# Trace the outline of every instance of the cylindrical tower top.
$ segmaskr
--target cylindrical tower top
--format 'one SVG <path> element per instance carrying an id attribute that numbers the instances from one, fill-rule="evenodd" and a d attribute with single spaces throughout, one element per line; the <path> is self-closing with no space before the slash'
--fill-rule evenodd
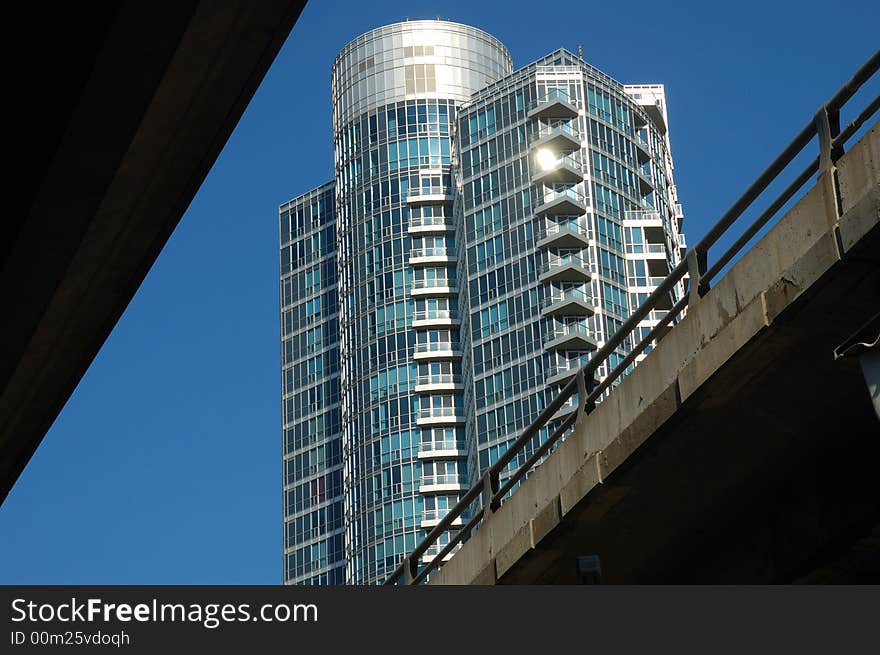
<path id="1" fill-rule="evenodd" d="M 439 20 L 416 20 L 396 23 L 371 30 L 348 43 L 335 58 L 331 74 L 334 121 L 336 125 L 343 124 L 366 111 L 389 103 L 411 98 L 448 98 L 463 102 L 479 90 L 513 71 L 512 58 L 501 42 L 484 31 L 462 24 Z"/>

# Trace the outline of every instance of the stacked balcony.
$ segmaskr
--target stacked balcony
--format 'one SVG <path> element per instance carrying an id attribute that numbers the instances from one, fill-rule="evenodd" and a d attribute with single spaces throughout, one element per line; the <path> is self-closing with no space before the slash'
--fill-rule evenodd
<path id="1" fill-rule="evenodd" d="M 557 363 L 550 365 L 545 371 L 545 380 L 548 385 L 565 385 L 575 376 L 582 366 L 577 359 L 575 362 Z"/>
<path id="2" fill-rule="evenodd" d="M 414 297 L 437 296 L 435 297 L 457 295 L 458 289 L 454 281 L 447 279 L 438 278 L 436 279 L 414 279 L 410 294 Z"/>
<path id="3" fill-rule="evenodd" d="M 538 139 L 532 143 L 532 149 L 536 151 L 545 148 L 561 155 L 567 155 L 581 150 L 582 145 L 580 136 L 576 129 L 569 124 L 563 122 L 559 122 L 554 124 L 541 124 L 538 128 Z"/>
<path id="4" fill-rule="evenodd" d="M 586 326 L 579 324 L 551 324 L 544 333 L 544 338 L 543 340 L 545 349 L 562 351 L 577 350 L 579 351 L 596 349 L 597 345 L 589 330 Z"/>
<path id="5" fill-rule="evenodd" d="M 428 407 L 419 410 L 416 421 L 417 425 L 430 427 L 435 426 L 462 425 L 465 423 L 464 411 L 455 407 Z"/>
<path id="6" fill-rule="evenodd" d="M 412 327 L 417 328 L 429 328 L 458 327 L 460 323 L 459 315 L 457 309 L 451 308 L 447 309 L 434 309 L 418 310 L 414 311 L 413 318 Z"/>
<path id="7" fill-rule="evenodd" d="M 588 293 L 579 287 L 567 289 L 551 289 L 541 302 L 541 313 L 546 316 L 591 316 L 595 313 L 592 301 Z"/>
<path id="8" fill-rule="evenodd" d="M 583 191 L 587 168 L 582 155 L 583 142 L 578 131 L 578 107 L 563 91 L 555 91 L 537 100 L 529 110 L 528 116 L 538 123 L 530 151 L 533 168 L 531 182 L 539 188 L 534 215 L 540 220 L 535 240 L 541 254 L 538 279 L 544 285 L 540 310 L 544 320 L 543 345 L 552 362 L 578 362 L 582 353 L 596 348 L 596 343 L 587 327 L 587 320 L 595 312 L 589 288 L 592 277 L 589 255 L 590 231 L 587 217 L 589 201 Z M 549 384 L 565 384 L 576 374 L 579 365 L 548 364 L 545 381 Z"/>
<path id="9" fill-rule="evenodd" d="M 539 248 L 576 249 L 581 249 L 589 247 L 589 233 L 585 219 L 565 220 L 561 222 L 547 221 L 543 228 L 539 229 L 537 236 L 537 244 Z"/>
<path id="10" fill-rule="evenodd" d="M 464 442 L 456 440 L 440 441 L 435 441 L 423 441 L 418 454 L 419 460 L 444 459 L 465 459 L 467 456 L 467 451 Z"/>
<path id="11" fill-rule="evenodd" d="M 450 190 L 443 186 L 425 186 L 423 187 L 416 187 L 410 188 L 407 197 L 407 203 L 411 205 L 417 205 L 451 203 L 454 199 Z"/>
<path id="12" fill-rule="evenodd" d="M 586 198 L 582 193 L 572 188 L 558 187 L 546 190 L 541 202 L 536 209 L 536 215 L 548 217 L 559 217 L 584 216 L 587 211 Z"/>
<path id="13" fill-rule="evenodd" d="M 422 392 L 463 391 L 463 382 L 461 374 L 447 373 L 439 373 L 437 374 L 421 375 L 417 377 L 415 387 L 415 392 Z"/>
<path id="14" fill-rule="evenodd" d="M 460 343 L 455 342 L 417 342 L 414 351 L 413 359 L 417 361 L 438 360 L 460 359 L 462 355 Z"/>
<path id="15" fill-rule="evenodd" d="M 568 253 L 560 254 L 550 252 L 539 269 L 539 280 L 546 283 L 555 282 L 575 282 L 588 283 L 592 277 L 587 256 L 583 254 Z"/>
<path id="16" fill-rule="evenodd" d="M 571 100 L 566 93 L 560 90 L 554 90 L 532 102 L 528 110 L 528 118 L 546 120 L 570 120 L 578 117 L 578 108 Z"/>
<path id="17" fill-rule="evenodd" d="M 420 216 L 414 216 L 409 218 L 408 229 L 408 234 L 413 235 L 438 234 L 439 235 L 453 233 L 456 228 L 449 218 L 441 216 L 437 217 L 430 216 L 426 217 Z"/>
<path id="18" fill-rule="evenodd" d="M 418 491 L 428 498 L 440 495 L 457 499 L 468 487 L 466 472 L 467 450 L 457 437 L 460 428 L 465 422 L 464 411 L 455 406 L 446 406 L 451 398 L 454 405 L 458 404 L 464 388 L 458 362 L 462 356 L 458 333 L 460 322 L 457 306 L 458 289 L 455 271 L 457 256 L 452 238 L 456 230 L 448 209 L 453 200 L 452 188 L 431 186 L 423 179 L 421 187 L 410 189 L 406 202 L 413 208 L 407 230 L 417 244 L 410 252 L 408 262 L 414 271 L 410 294 L 420 308 L 414 311 L 411 326 L 419 332 L 412 357 L 420 369 L 413 388 L 420 398 L 420 409 L 416 416 L 416 425 L 422 428 L 422 439 L 418 457 L 424 468 Z M 447 511 L 437 498 L 422 516 L 421 527 L 427 531 L 436 526 Z M 435 441 L 435 433 L 455 428 L 456 439 Z M 434 550 L 423 554 L 423 563 L 432 560 L 442 546 L 436 546 Z M 427 211 L 432 205 L 445 211 Z M 442 406 L 432 406 L 441 396 Z M 457 519 L 453 525 L 460 526 L 463 519 Z M 440 330 L 440 334 L 427 334 L 433 330 Z"/>

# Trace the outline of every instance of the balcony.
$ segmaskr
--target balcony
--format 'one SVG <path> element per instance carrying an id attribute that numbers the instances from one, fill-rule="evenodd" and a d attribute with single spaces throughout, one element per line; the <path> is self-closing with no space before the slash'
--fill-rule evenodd
<path id="1" fill-rule="evenodd" d="M 541 302 L 541 310 L 544 315 L 566 315 L 589 316 L 594 315 L 594 309 L 592 300 L 587 293 L 579 289 L 573 289 L 563 292 L 555 290 L 543 298 Z"/>
<path id="2" fill-rule="evenodd" d="M 551 327 L 544 335 L 544 348 L 552 350 L 595 350 L 597 346 L 595 340 L 591 335 L 587 327 L 576 325 L 566 325 Z"/>
<path id="3" fill-rule="evenodd" d="M 408 226 L 408 234 L 438 234 L 454 232 L 455 226 L 449 222 L 450 218 L 439 216 L 441 217 L 411 217 Z"/>
<path id="4" fill-rule="evenodd" d="M 645 277 L 638 277 L 632 278 L 632 288 L 647 288 L 651 290 L 657 287 L 664 281 L 665 277 L 661 276 L 649 276 Z"/>
<path id="5" fill-rule="evenodd" d="M 627 255 L 644 255 L 651 258 L 659 257 L 664 258 L 666 257 L 666 245 L 662 243 L 650 242 L 643 243 L 635 244 L 627 243 L 625 247 Z"/>
<path id="6" fill-rule="evenodd" d="M 441 519 L 448 513 L 448 509 L 443 509 L 439 510 L 423 510 L 422 519 L 420 525 L 421 528 L 430 529 L 438 525 Z M 466 521 L 470 519 L 470 516 L 461 516 L 456 518 L 452 521 L 451 526 L 462 526 Z M 434 554 L 438 553 L 440 549 L 435 549 Z"/>
<path id="7" fill-rule="evenodd" d="M 539 280 L 543 282 L 589 282 L 591 278 L 589 263 L 584 257 L 577 255 L 558 255 L 550 254 L 547 261 L 543 263 L 539 272 Z"/>
<path id="8" fill-rule="evenodd" d="M 455 285 L 455 281 L 446 279 L 435 279 L 431 280 L 425 279 L 414 279 L 410 291 L 410 295 L 414 297 L 425 296 L 449 296 L 457 293 L 459 289 Z"/>
<path id="9" fill-rule="evenodd" d="M 574 396 L 564 404 L 560 408 L 553 416 L 551 420 L 555 421 L 563 418 L 576 411 L 577 411 L 578 407 L 575 401 Z"/>
<path id="10" fill-rule="evenodd" d="M 646 141 L 640 137 L 637 138 L 635 143 L 636 147 L 636 153 L 637 161 L 640 165 L 650 161 L 649 147 Z"/>
<path id="11" fill-rule="evenodd" d="M 589 236 L 588 229 L 586 225 L 577 221 L 568 221 L 559 223 L 549 223 L 543 229 L 538 232 L 538 238 L 537 245 L 540 247 L 548 247 L 572 249 L 581 249 L 589 246 Z"/>
<path id="12" fill-rule="evenodd" d="M 458 474 L 442 474 L 430 476 L 422 476 L 418 492 L 423 494 L 430 493 L 442 493 L 466 491 L 468 488 L 468 483 L 467 478 Z"/>
<path id="13" fill-rule="evenodd" d="M 467 457 L 467 451 L 464 442 L 450 440 L 452 441 L 440 441 L 422 442 L 421 447 L 418 453 L 418 458 L 426 460 L 433 459 L 459 459 Z"/>
<path id="14" fill-rule="evenodd" d="M 567 95 L 562 92 L 556 91 L 547 94 L 531 103 L 527 114 L 528 118 L 535 118 L 547 120 L 553 119 L 558 120 L 569 120 L 578 116 L 578 108 L 572 103 Z"/>
<path id="15" fill-rule="evenodd" d="M 407 197 L 407 203 L 414 205 L 434 204 L 451 203 L 455 199 L 450 188 L 439 186 L 431 186 L 429 187 L 417 187 L 409 189 Z"/>
<path id="16" fill-rule="evenodd" d="M 552 190 L 545 193 L 541 203 L 535 210 L 536 215 L 583 216 L 587 210 L 587 199 L 582 193 L 572 189 L 567 189 L 563 190 Z"/>
<path id="17" fill-rule="evenodd" d="M 413 315 L 412 327 L 454 326 L 458 326 L 460 323 L 458 312 L 454 309 L 434 309 L 432 310 L 416 310 Z"/>
<path id="18" fill-rule="evenodd" d="M 543 148 L 547 148 L 553 151 L 566 154 L 577 151 L 581 149 L 581 137 L 577 130 L 568 124 L 562 123 L 555 125 L 540 125 L 538 132 L 538 138 L 532 143 L 531 147 L 533 151 Z"/>
<path id="19" fill-rule="evenodd" d="M 427 564 L 433 561 L 442 549 L 444 548 L 445 544 L 434 544 L 426 550 L 421 559 L 421 564 Z M 447 554 L 442 559 L 443 562 L 448 562 L 462 545 L 458 544 Z"/>
<path id="20" fill-rule="evenodd" d="M 581 362 L 573 362 L 571 363 L 551 365 L 545 372 L 545 382 L 549 385 L 557 384 L 564 385 L 576 375 L 582 366 Z"/>
<path id="21" fill-rule="evenodd" d="M 558 183 L 567 184 L 573 184 L 583 180 L 584 167 L 581 158 L 575 155 L 566 155 L 561 157 L 556 158 L 555 163 L 544 168 L 542 164 L 538 164 L 538 170 L 533 174 L 531 179 L 533 183 L 540 184 L 554 184 Z M 542 150 L 538 152 L 545 154 Z M 546 153 L 551 153 L 548 149 Z"/>
<path id="22" fill-rule="evenodd" d="M 648 174 L 642 172 L 641 169 L 637 169 L 637 177 L 639 185 L 639 190 L 642 195 L 647 195 L 654 191 L 654 187 L 652 183 Z"/>
<path id="23" fill-rule="evenodd" d="M 416 377 L 415 392 L 455 391 L 459 390 L 463 390 L 463 383 L 461 375 L 457 374 L 451 374 L 440 373 Z"/>
<path id="24" fill-rule="evenodd" d="M 449 359 L 460 358 L 462 355 L 459 343 L 451 342 L 444 343 L 438 342 L 419 343 L 417 342 L 414 349 L 413 360 L 426 360 Z"/>
<path id="25" fill-rule="evenodd" d="M 464 410 L 452 407 L 437 407 L 435 408 L 425 408 L 420 410 L 416 421 L 418 426 L 448 425 L 465 424 Z"/>
<path id="26" fill-rule="evenodd" d="M 637 221 L 641 224 L 648 222 L 657 226 L 662 226 L 663 221 L 662 216 L 658 210 L 628 210 L 624 212 L 624 221 Z"/>
<path id="27" fill-rule="evenodd" d="M 424 265 L 450 263 L 455 263 L 457 260 L 454 247 L 435 246 L 437 247 L 430 247 L 412 248 L 409 254 L 409 265 Z"/>

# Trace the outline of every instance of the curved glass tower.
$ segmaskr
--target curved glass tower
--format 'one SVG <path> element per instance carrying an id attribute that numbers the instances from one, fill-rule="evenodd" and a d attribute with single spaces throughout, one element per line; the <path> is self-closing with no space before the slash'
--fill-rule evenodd
<path id="1" fill-rule="evenodd" d="M 450 21 L 406 21 L 372 30 L 344 46 L 331 67 L 335 180 L 281 206 L 282 342 L 285 485 L 285 583 L 381 583 L 558 390 L 680 258 L 681 214 L 673 182 L 663 86 L 626 87 L 562 49 L 516 72 L 502 43 L 480 30 Z"/>
<path id="2" fill-rule="evenodd" d="M 457 253 L 452 214 L 452 131 L 457 108 L 480 89 L 512 72 L 511 57 L 495 38 L 473 27 L 442 21 L 410 21 L 375 29 L 350 42 L 339 54 L 332 68 L 332 85 L 339 263 L 342 274 L 339 283 L 341 346 L 343 455 L 345 467 L 348 579 L 353 583 L 373 583 L 383 580 L 436 517 L 438 511 L 457 502 L 457 493 L 467 486 L 460 358 L 452 354 L 458 349 L 460 318 L 455 286 Z"/>

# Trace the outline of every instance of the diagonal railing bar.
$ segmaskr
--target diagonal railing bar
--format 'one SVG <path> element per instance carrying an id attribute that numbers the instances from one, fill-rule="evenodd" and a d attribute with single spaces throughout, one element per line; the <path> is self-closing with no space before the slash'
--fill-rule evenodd
<path id="1" fill-rule="evenodd" d="M 559 439 L 575 422 L 578 413 L 574 412 L 566 417 L 542 445 L 537 448 L 534 452 L 506 481 L 493 496 L 493 501 L 498 502 L 515 486 L 534 465 Z"/>
<path id="2" fill-rule="evenodd" d="M 832 97 L 722 216 L 610 338 L 591 358 L 483 475 L 478 483 L 472 486 L 386 579 L 385 584 L 396 584 L 401 579 L 408 584 L 416 584 L 425 580 L 432 571 L 442 565 L 443 559 L 477 527 L 485 517 L 495 512 L 504 496 L 526 477 L 534 466 L 565 434 L 582 414 L 589 414 L 597 401 L 647 348 L 658 340 L 695 297 L 701 296 L 708 288 L 709 283 L 803 187 L 815 173 L 831 170 L 846 143 L 880 108 L 880 96 L 876 97 L 844 128 L 840 129 L 840 110 L 880 68 L 880 51 L 878 49 Z M 820 153 L 744 231 L 711 266 L 707 266 L 707 253 L 752 204 L 779 176 L 818 134 Z M 689 276 L 693 294 L 685 293 L 636 346 L 631 349 L 608 375 L 594 386 L 586 387 L 584 380 L 593 381 L 598 370 L 628 338 L 641 321 L 665 301 L 685 275 Z M 585 398 L 578 398 L 578 408 L 559 423 L 550 436 L 499 486 L 500 476 L 512 461 L 526 451 L 528 445 L 578 391 L 579 386 L 588 392 Z M 418 570 L 419 560 L 470 506 L 482 496 L 484 511 L 476 513 L 425 566 Z"/>
<path id="3" fill-rule="evenodd" d="M 446 555 L 450 553 L 470 532 L 482 519 L 482 516 L 478 513 L 473 517 L 470 520 L 430 562 L 413 579 L 413 583 L 416 584 L 427 577 L 434 568 L 436 568 Z"/>

